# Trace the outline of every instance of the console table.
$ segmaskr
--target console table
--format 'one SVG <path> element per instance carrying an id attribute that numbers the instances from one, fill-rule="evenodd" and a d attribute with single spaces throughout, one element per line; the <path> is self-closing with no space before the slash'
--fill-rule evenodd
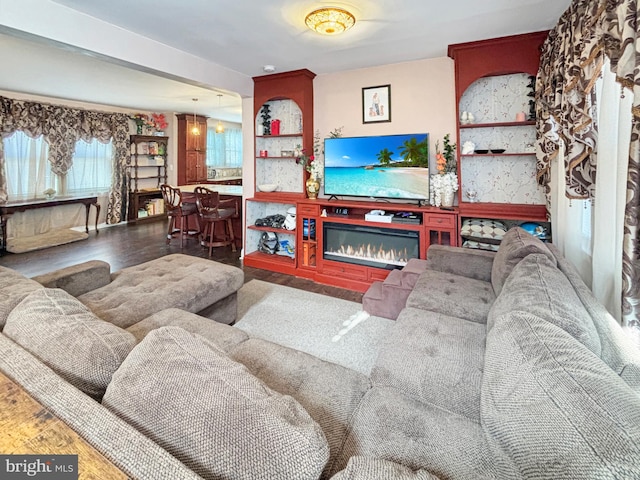
<path id="1" fill-rule="evenodd" d="M 53 207 L 71 204 L 84 204 L 86 208 L 85 230 L 88 234 L 89 217 L 90 205 L 96 206 L 95 229 L 98 233 L 98 220 L 101 207 L 97 200 L 97 196 L 62 196 L 51 200 L 43 199 L 35 199 L 20 201 L 11 201 L 0 205 L 0 250 L 4 251 L 6 248 L 6 243 L 8 236 L 7 220 L 15 213 L 35 209 Z"/>

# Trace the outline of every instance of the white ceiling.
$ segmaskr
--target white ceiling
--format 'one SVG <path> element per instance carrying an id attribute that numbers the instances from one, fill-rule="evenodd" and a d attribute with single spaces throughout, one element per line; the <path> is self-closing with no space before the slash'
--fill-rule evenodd
<path id="1" fill-rule="evenodd" d="M 356 25 L 343 35 L 332 37 L 321 36 L 308 30 L 304 23 L 305 14 L 324 4 L 316 1 L 284 0 L 246 0 L 233 2 L 220 0 L 135 0 L 30 0 L 30 3 L 57 4 L 82 13 L 233 71 L 251 77 L 264 74 L 262 67 L 268 64 L 274 65 L 277 72 L 306 68 L 320 75 L 340 71 L 445 56 L 448 45 L 552 28 L 571 0 L 455 0 L 366 0 L 329 3 L 347 9 L 356 16 Z M 195 109 L 200 113 L 223 120 L 240 121 L 242 99 L 212 77 L 206 82 L 166 75 L 148 68 L 94 54 L 82 47 L 70 48 L 31 33 L 3 27 L 0 19 L 0 54 L 3 64 L 0 74 L 0 89 L 144 110 L 190 112 L 194 110 L 193 98 L 199 98 Z M 25 0 L 0 0 L 16 4 Z M 216 97 L 220 90 L 224 97 Z"/>

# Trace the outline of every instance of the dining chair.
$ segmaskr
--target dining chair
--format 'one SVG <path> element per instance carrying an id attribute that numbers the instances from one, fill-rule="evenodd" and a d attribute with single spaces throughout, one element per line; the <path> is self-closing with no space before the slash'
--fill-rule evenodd
<path id="1" fill-rule="evenodd" d="M 173 187 L 167 184 L 164 184 L 160 187 L 165 204 L 165 209 L 170 219 L 168 229 L 166 242 L 169 244 L 174 234 L 178 233 L 180 237 L 180 246 L 182 249 L 185 236 L 189 237 L 188 220 L 188 216 L 194 216 L 197 227 L 196 233 L 200 232 L 200 227 L 197 208 L 196 204 L 192 202 L 183 202 L 181 193 L 179 188 Z M 179 221 L 179 227 L 177 228 L 177 221 Z"/>
<path id="2" fill-rule="evenodd" d="M 237 200 L 233 199 L 221 200 L 218 192 L 207 188 L 198 186 L 194 191 L 196 198 L 196 205 L 200 220 L 201 229 L 200 240 L 201 245 L 209 247 L 209 257 L 211 256 L 213 247 L 217 247 L 231 245 L 232 252 L 236 252 L 235 238 L 233 230 L 232 218 L 238 217 L 238 207 Z M 222 225 L 222 230 L 216 237 L 216 226 Z"/>

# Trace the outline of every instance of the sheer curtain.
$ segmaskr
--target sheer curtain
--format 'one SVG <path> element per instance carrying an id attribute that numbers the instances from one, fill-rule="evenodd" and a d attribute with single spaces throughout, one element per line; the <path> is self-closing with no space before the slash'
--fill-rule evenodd
<path id="1" fill-rule="evenodd" d="M 73 165 L 68 172 L 66 178 L 66 188 L 68 193 L 89 194 L 98 194 L 108 192 L 111 186 L 111 181 L 113 169 L 113 152 L 112 143 L 102 143 L 95 139 L 88 143 L 82 139 L 77 142 L 73 158 Z"/>
<path id="2" fill-rule="evenodd" d="M 576 266 L 585 282 L 590 286 L 594 294 L 617 320 L 621 321 L 622 257 L 628 153 L 631 132 L 633 95 L 626 89 L 621 95 L 621 87 L 606 62 L 602 69 L 602 75 L 595 84 L 597 104 L 598 145 L 596 157 L 597 167 L 594 201 L 570 199 L 565 195 L 565 171 L 554 161 L 551 167 L 551 211 L 554 242 L 567 258 Z M 563 145 L 557 158 L 564 158 Z"/>
<path id="3" fill-rule="evenodd" d="M 55 176 L 51 171 L 51 166 L 47 159 L 48 155 L 47 143 L 43 141 L 42 137 L 32 138 L 17 130 L 10 136 L 3 139 L 6 171 L 11 173 L 7 176 L 7 193 L 9 198 L 17 200 L 42 196 L 42 192 L 49 188 L 58 189 Z"/>

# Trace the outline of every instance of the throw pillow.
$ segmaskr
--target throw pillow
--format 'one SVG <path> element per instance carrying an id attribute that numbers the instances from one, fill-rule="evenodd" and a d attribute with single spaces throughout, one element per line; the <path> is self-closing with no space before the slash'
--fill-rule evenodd
<path id="1" fill-rule="evenodd" d="M 482 219 L 472 218 L 470 219 L 465 219 L 462 224 L 460 234 L 462 238 L 488 244 L 499 245 L 507 230 L 506 224 L 498 220 Z"/>
<path id="2" fill-rule="evenodd" d="M 470 240 L 465 240 L 462 246 L 465 248 L 477 249 L 496 252 L 498 251 L 499 245 L 481 242 Z"/>
<path id="3" fill-rule="evenodd" d="M 178 327 L 163 327 L 149 333 L 134 349 L 114 375 L 103 399 L 103 405 L 159 444 L 195 472 L 205 478 L 250 479 L 260 478 L 317 479 L 328 461 L 329 451 L 325 436 L 318 425 L 294 398 L 276 393 L 250 373 L 243 365 L 231 359 L 215 345 Z"/>
<path id="4" fill-rule="evenodd" d="M 558 265 L 554 256 L 541 240 L 535 237 L 518 227 L 514 227 L 506 233 L 494 258 L 491 275 L 491 282 L 496 296 L 499 295 L 506 280 L 515 266 L 524 258 L 528 255 L 534 253 L 544 254 L 552 261 L 553 265 Z"/>
<path id="5" fill-rule="evenodd" d="M 77 299 L 61 289 L 41 288 L 31 293 L 9 313 L 3 333 L 35 356 L 66 380 L 87 394 L 95 398 L 101 397 L 110 381 L 113 374 L 136 343 L 135 337 L 124 330 L 97 317 Z"/>

